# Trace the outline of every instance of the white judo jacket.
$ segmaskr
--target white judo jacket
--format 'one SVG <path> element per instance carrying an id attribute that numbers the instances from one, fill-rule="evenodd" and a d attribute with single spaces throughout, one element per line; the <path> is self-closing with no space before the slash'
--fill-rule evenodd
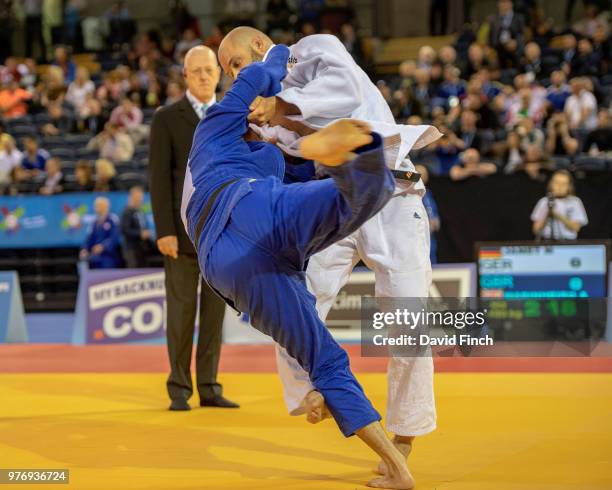
<path id="1" fill-rule="evenodd" d="M 301 116 L 291 116 L 316 130 L 342 118 L 351 118 L 363 120 L 369 123 L 373 130 L 385 137 L 399 135 L 401 143 L 386 145 L 385 152 L 388 166 L 393 169 L 414 171 L 414 166 L 407 157 L 410 150 L 425 147 L 442 135 L 435 127 L 427 125 L 410 126 L 396 124 L 392 113 L 377 87 L 372 83 L 366 73 L 359 67 L 345 47 L 335 36 L 321 34 L 308 36 L 289 48 L 291 52 L 288 63 L 288 73 L 282 84 L 283 90 L 276 96 L 300 108 Z M 277 138 L 279 147 L 288 154 L 299 156 L 299 135 L 280 126 L 259 126 L 251 125 L 252 129 L 265 139 Z M 398 180 L 396 191 L 423 194 L 425 189 L 421 181 L 415 184 Z"/>

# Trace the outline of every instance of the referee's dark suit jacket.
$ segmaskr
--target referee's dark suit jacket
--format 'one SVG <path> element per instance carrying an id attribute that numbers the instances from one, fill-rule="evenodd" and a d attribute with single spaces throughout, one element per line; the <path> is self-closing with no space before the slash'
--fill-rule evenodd
<path id="1" fill-rule="evenodd" d="M 171 370 L 167 383 L 168 393 L 172 400 L 182 397 L 188 400 L 193 392 L 190 367 L 197 302 L 197 289 L 200 278 L 196 253 L 187 235 L 180 217 L 180 209 L 184 178 L 193 135 L 199 119 L 188 99 L 184 96 L 179 102 L 157 109 L 152 122 L 150 139 L 149 184 L 157 238 L 175 234 L 178 239 L 178 259 L 164 257 L 167 303 L 167 343 Z M 222 387 L 217 382 L 217 377 L 225 304 L 210 289 L 205 282 L 201 281 L 199 326 L 200 330 L 196 355 L 196 382 L 201 401 L 221 394 Z"/>

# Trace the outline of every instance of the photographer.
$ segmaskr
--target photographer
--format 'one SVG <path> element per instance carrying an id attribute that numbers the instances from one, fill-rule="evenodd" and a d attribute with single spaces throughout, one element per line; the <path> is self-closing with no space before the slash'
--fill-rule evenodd
<path id="1" fill-rule="evenodd" d="M 560 240 L 566 239 L 575 240 L 580 229 L 589 222 L 581 199 L 575 196 L 574 185 L 571 174 L 565 170 L 558 170 L 552 176 L 547 189 L 547 196 L 540 199 L 534 209 L 531 216 L 533 232 L 537 238 Z"/>

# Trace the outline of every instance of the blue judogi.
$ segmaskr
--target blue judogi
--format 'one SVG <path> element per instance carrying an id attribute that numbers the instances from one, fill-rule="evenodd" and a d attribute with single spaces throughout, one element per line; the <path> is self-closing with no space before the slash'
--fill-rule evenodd
<path id="1" fill-rule="evenodd" d="M 383 207 L 392 195 L 395 183 L 392 175 L 385 165 L 381 136 L 373 134 L 374 143 L 358 150 L 359 156 L 349 163 L 326 170 L 332 178 L 304 183 L 282 184 L 285 168 L 282 152 L 269 143 L 244 141 L 250 104 L 259 95 L 270 96 L 280 91 L 280 81 L 284 78 L 289 51 L 287 47 L 279 45 L 272 49 L 265 63 L 255 63 L 242 70 L 236 81 L 223 99 L 212 107 L 196 129 L 187 171 L 182 206 L 183 217 L 190 237 L 197 246 L 199 263 L 204 278 L 216 291 L 237 309 L 248 314 L 254 327 L 275 339 L 308 372 L 314 386 L 325 398 L 328 407 L 344 435 L 349 436 L 359 429 L 380 419 L 350 369 L 347 354 L 335 341 L 317 315 L 314 296 L 307 291 L 303 266 L 310 256 L 353 232 Z M 219 193 L 199 236 L 195 236 L 197 224 L 211 195 L 223 184 L 232 182 Z"/>
<path id="2" fill-rule="evenodd" d="M 97 220 L 93 223 L 83 248 L 89 252 L 89 264 L 91 269 L 104 268 L 116 268 L 121 267 L 122 263 L 120 248 L 120 236 L 119 221 L 115 215 L 109 214 L 102 223 Z M 92 248 L 98 244 L 103 244 L 104 250 L 99 254 L 95 255 L 91 254 Z"/>
<path id="3" fill-rule="evenodd" d="M 440 217 L 436 202 L 429 188 L 423 197 L 423 204 L 426 210 L 429 220 L 430 221 L 434 219 L 440 220 Z M 430 231 L 430 261 L 433 265 L 437 263 L 437 238 L 436 233 Z"/>

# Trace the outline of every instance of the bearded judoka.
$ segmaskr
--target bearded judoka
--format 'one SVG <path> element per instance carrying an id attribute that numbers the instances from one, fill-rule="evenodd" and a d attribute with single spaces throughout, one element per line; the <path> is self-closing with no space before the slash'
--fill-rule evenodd
<path id="1" fill-rule="evenodd" d="M 387 104 L 379 92 L 336 37 L 328 35 L 313 35 L 304 38 L 291 47 L 288 75 L 283 82 L 283 90 L 274 97 L 258 99 L 252 106 L 249 120 L 261 126 L 257 131 L 267 139 L 274 140 L 288 154 L 298 154 L 301 137 L 340 118 L 356 118 L 366 120 L 374 130 L 397 143 L 388 149 L 388 160 L 396 180 L 393 197 L 380 212 L 353 234 L 311 257 L 307 270 L 308 287 L 317 298 L 317 308 L 322 319 L 326 317 L 339 291 L 346 283 L 353 268 L 360 259 L 375 273 L 375 293 L 377 297 L 406 298 L 427 298 L 431 279 L 431 265 L 429 259 L 429 226 L 422 200 L 425 189 L 407 155 L 410 150 L 423 147 L 437 139 L 441 135 L 434 127 L 397 125 Z M 394 443 L 407 456 L 411 449 L 414 437 L 432 432 L 437 424 L 433 388 L 433 363 L 431 357 L 393 357 L 389 359 L 388 376 L 387 430 L 395 434 Z M 248 27 L 239 27 L 230 32 L 223 40 L 218 53 L 223 70 L 233 78 L 251 62 L 263 59 L 274 44 L 264 33 Z M 311 411 L 321 403 L 313 391 L 313 385 L 306 374 L 288 353 L 281 348 L 277 352 L 277 363 L 283 384 L 286 404 L 293 415 Z"/>
<path id="2" fill-rule="evenodd" d="M 415 485 L 402 455 L 388 439 L 380 423 L 380 416 L 372 406 L 350 369 L 347 354 L 334 340 L 317 314 L 314 297 L 307 291 L 303 266 L 311 256 L 350 234 L 382 208 L 392 195 L 394 186 L 393 177 L 385 164 L 381 135 L 370 131 L 367 124 L 354 120 L 341 121 L 309 136 L 300 143 L 300 153 L 305 158 L 320 162 L 331 175 L 331 179 L 284 185 L 284 158 L 277 146 L 259 141 L 245 141 L 248 125 L 249 107 L 257 96 L 272 96 L 279 91 L 285 75 L 289 50 L 280 44 L 271 50 L 265 63 L 256 63 L 243 70 L 222 100 L 211 108 L 196 129 L 187 167 L 181 212 L 188 235 L 195 245 L 203 278 L 227 303 L 238 311 L 248 313 L 253 327 L 270 336 L 292 356 L 308 374 L 316 390 L 324 396 L 330 412 L 345 436 L 356 434 L 383 459 L 390 469 L 387 474 L 368 483 L 372 487 L 408 489 Z"/>

